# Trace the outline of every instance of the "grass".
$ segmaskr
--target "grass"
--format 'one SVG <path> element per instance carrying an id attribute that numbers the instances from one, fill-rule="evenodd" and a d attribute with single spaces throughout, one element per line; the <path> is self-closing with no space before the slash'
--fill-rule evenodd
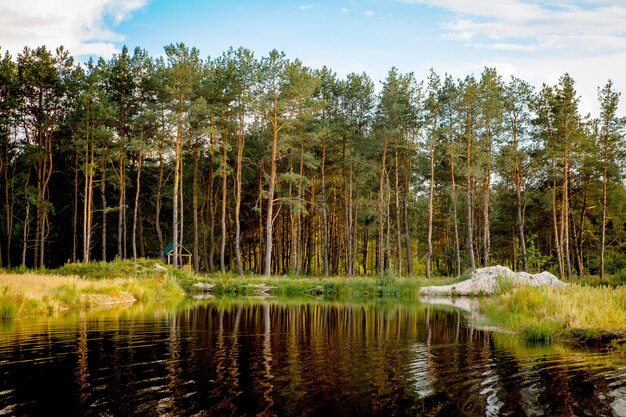
<path id="1" fill-rule="evenodd" d="M 16 273 L 0 273 L 0 318 L 6 319 L 53 313 L 58 311 L 107 304 L 138 301 L 145 303 L 151 303 L 183 298 L 186 294 L 172 270 L 161 267 L 154 267 L 155 261 L 134 264 L 129 261 L 116 261 L 109 263 L 69 264 L 57 270 L 38 270 L 34 273 L 21 270 Z"/>
<path id="2" fill-rule="evenodd" d="M 205 276 L 199 280 L 214 285 L 213 292 L 217 295 L 254 295 L 257 291 L 258 286 L 271 287 L 271 295 L 282 296 L 313 295 L 333 298 L 338 297 L 366 296 L 387 297 L 413 297 L 417 295 L 420 287 L 428 285 L 445 285 L 458 282 L 458 278 L 444 278 L 432 279 L 408 277 L 396 277 L 388 274 L 381 277 L 320 277 L 298 276 L 274 276 L 270 277 L 258 276 L 240 276 L 232 274 Z M 192 283 L 187 283 L 188 287 Z"/>
<path id="3" fill-rule="evenodd" d="M 34 272 L 20 269 L 12 273 L 0 273 L 0 319 L 6 319 L 53 313 L 57 311 L 135 300 L 145 304 L 182 299 L 188 293 L 194 293 L 193 283 L 199 282 L 212 283 L 214 295 L 248 296 L 257 294 L 260 287 L 266 287 L 273 296 L 294 298 L 314 296 L 333 299 L 359 297 L 414 298 L 422 286 L 454 284 L 468 277 L 427 279 L 422 277 L 398 277 L 389 272 L 377 277 L 337 277 L 279 276 L 268 277 L 252 275 L 240 276 L 233 274 L 195 275 L 160 264 L 156 261 L 143 259 L 135 263 L 129 260 L 68 264 L 56 270 L 38 270 Z M 484 315 L 493 325 L 519 333 L 528 341 L 550 342 L 559 339 L 573 339 L 586 342 L 615 339 L 626 335 L 626 286 L 594 286 L 575 284 L 566 287 L 552 288 L 514 287 L 510 281 L 499 279 L 496 295 L 481 300 L 481 308 Z"/>
<path id="4" fill-rule="evenodd" d="M 248 275 L 242 277 L 232 274 L 196 275 L 161 264 L 156 260 L 141 259 L 136 262 L 129 260 L 117 260 L 110 262 L 69 263 L 55 270 L 42 269 L 34 271 L 21 268 L 0 274 L 0 318 L 15 318 L 104 304 L 136 300 L 143 303 L 150 303 L 183 298 L 186 293 L 194 293 L 193 283 L 202 282 L 214 284 L 213 293 L 217 295 L 232 295 L 239 296 L 256 295 L 260 286 L 269 287 L 271 295 L 286 297 L 318 296 L 328 298 L 338 298 L 370 296 L 375 297 L 415 297 L 420 287 L 428 285 L 445 285 L 457 282 L 465 277 L 429 279 L 423 278 L 397 277 L 390 271 L 379 277 L 336 277 L 278 276 L 268 277 Z"/>
<path id="5" fill-rule="evenodd" d="M 550 342 L 558 339 L 573 339 L 585 342 L 592 342 L 621 335 L 626 332 L 626 287 L 591 287 L 574 284 L 569 286 L 556 288 L 550 287 L 536 288 L 524 286 L 481 301 L 482 312 L 493 325 L 518 332 L 528 341 Z"/>

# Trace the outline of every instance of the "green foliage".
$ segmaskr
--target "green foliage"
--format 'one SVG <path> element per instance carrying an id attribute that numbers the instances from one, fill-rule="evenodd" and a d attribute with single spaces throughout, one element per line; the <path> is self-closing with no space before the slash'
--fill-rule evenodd
<path id="1" fill-rule="evenodd" d="M 383 250 L 392 255 L 385 266 L 400 275 L 408 273 L 405 241 L 390 238 L 407 226 L 412 248 L 413 276 L 425 275 L 425 246 L 433 247 L 430 262 L 440 275 L 457 275 L 456 255 L 466 269 L 473 254 L 462 243 L 481 236 L 492 236 L 490 253 L 480 256 L 520 270 L 522 256 L 517 226 L 523 223 L 529 271 L 558 270 L 552 209 L 569 208 L 570 264 L 576 264 L 575 253 L 583 254 L 577 274 L 592 285 L 625 283 L 626 193 L 623 180 L 624 122 L 619 116 L 619 94 L 610 80 L 599 92 L 600 116 L 592 121 L 581 117 L 574 80 L 568 74 L 536 94 L 527 82 L 514 78 L 506 85 L 494 68 L 485 68 L 480 77 L 439 77 L 433 70 L 425 84 L 393 67 L 378 92 L 368 74 L 349 74 L 342 80 L 330 68 L 315 70 L 275 49 L 259 59 L 243 47 L 203 60 L 198 50 L 179 43 L 166 46 L 164 57 L 154 58 L 140 48 L 79 66 L 62 48 L 56 54 L 44 48 L 26 49 L 14 58 L 7 53 L 0 60 L 0 165 L 6 176 L 6 210 L 0 210 L 2 264 L 18 265 L 23 259 L 29 265 L 60 265 L 68 259 L 99 257 L 102 242 L 110 257 L 118 237 L 121 257 L 138 239 L 124 223 L 114 232 L 115 218 L 133 218 L 131 196 L 138 191 L 141 243 L 148 256 L 157 256 L 161 241 L 170 237 L 174 206 L 172 177 L 184 177 L 181 215 L 188 246 L 198 219 L 199 253 L 207 253 L 216 241 L 219 190 L 216 178 L 225 179 L 227 237 L 237 234 L 245 240 L 244 265 L 261 264 L 264 243 L 259 238 L 259 220 L 276 204 L 270 224 L 277 228 L 269 234 L 280 238 L 283 253 L 273 256 L 274 274 L 306 265 L 307 274 L 321 274 L 326 265 L 317 256 L 304 257 L 323 252 L 322 230 L 329 240 L 331 274 L 343 274 L 351 268 L 347 247 L 352 246 L 356 273 L 372 274 Z M 171 275 L 188 288 L 195 278 L 180 271 L 155 269 L 152 261 L 67 264 L 54 273 L 98 279 Z M 601 224 L 606 223 L 606 273 L 614 275 L 598 281 L 583 275 L 600 275 Z M 427 187 L 431 181 L 429 144 L 433 144 L 433 234 L 429 234 Z M 81 227 L 86 207 L 94 209 L 92 242 L 77 242 L 87 234 Z M 402 280 L 387 272 L 375 280 L 383 292 Z M 489 234 L 475 229 L 469 235 L 466 213 L 473 211 L 477 224 L 490 224 Z M 99 241 L 104 215 L 110 215 L 107 243 Z M 607 221 L 600 206 L 604 182 L 607 186 Z M 46 227 L 35 226 L 38 214 L 44 214 Z M 324 292 L 335 293 L 342 289 L 329 283 Z M 289 258 L 299 247 L 298 267 Z M 390 248 L 377 244 L 382 233 Z M 92 247 L 93 254 L 82 254 L 82 247 Z M 200 265 L 203 271 L 211 269 L 204 258 Z M 54 251 L 46 239 L 55 236 Z M 569 195 L 569 202 L 558 201 L 561 195 Z M 234 216 L 233 206 L 240 207 L 240 216 Z M 322 169 L 326 176 L 321 197 Z M 29 272 L 24 266 L 12 271 Z M 94 192 L 95 200 L 83 200 Z M 325 158 L 322 168 L 322 142 Z"/>
<path id="2" fill-rule="evenodd" d="M 178 275 L 182 278 L 185 277 L 185 272 L 181 270 L 176 270 L 170 267 L 166 267 L 158 261 L 149 259 L 138 259 L 136 262 L 131 260 L 123 260 L 116 258 L 114 261 L 108 262 L 95 261 L 86 263 L 68 263 L 61 267 L 47 272 L 51 274 L 66 275 L 74 275 L 95 280 L 121 278 L 132 276 L 137 277 L 145 277 L 159 275 L 165 270 Z M 41 271 L 36 272 L 41 273 Z"/>

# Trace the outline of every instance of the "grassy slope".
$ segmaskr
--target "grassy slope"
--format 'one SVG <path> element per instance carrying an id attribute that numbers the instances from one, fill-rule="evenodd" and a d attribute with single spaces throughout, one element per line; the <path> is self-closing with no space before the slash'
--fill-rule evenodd
<path id="1" fill-rule="evenodd" d="M 13 318 L 52 313 L 56 311 L 106 304 L 137 301 L 146 302 L 157 302 L 185 297 L 185 293 L 172 271 L 154 267 L 153 261 L 149 264 L 134 264 L 128 261 L 118 261 L 110 263 L 72 264 L 53 271 L 38 271 L 28 272 L 20 270 L 16 273 L 0 273 L 0 318 Z"/>
<path id="2" fill-rule="evenodd" d="M 626 287 L 593 287 L 574 284 L 566 287 L 554 288 L 550 287 L 540 288 L 522 287 L 481 301 L 482 311 L 491 323 L 503 328 L 510 329 L 520 333 L 527 340 L 547 342 L 558 339 L 575 339 L 588 342 L 626 336 Z"/>

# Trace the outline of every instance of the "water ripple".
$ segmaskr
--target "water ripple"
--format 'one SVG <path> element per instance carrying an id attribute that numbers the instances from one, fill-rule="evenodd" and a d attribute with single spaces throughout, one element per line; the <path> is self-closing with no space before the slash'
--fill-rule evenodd
<path id="1" fill-rule="evenodd" d="M 554 415 L 603 415 L 626 416 L 626 367 L 623 357 L 612 353 L 559 346 L 526 345 L 509 337 L 477 330 L 467 325 L 458 312 L 413 305 L 367 305 L 313 302 L 284 304 L 265 301 L 227 302 L 212 300 L 179 313 L 133 315 L 103 319 L 48 320 L 42 323 L 24 323 L 0 330 L 0 415 L 156 415 L 440 415 L 496 416 L 501 415 L 549 416 Z"/>

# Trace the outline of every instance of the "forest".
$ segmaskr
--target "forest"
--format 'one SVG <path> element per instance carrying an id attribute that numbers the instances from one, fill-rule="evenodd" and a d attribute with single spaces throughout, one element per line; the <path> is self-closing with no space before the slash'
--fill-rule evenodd
<path id="1" fill-rule="evenodd" d="M 459 276 L 478 267 L 499 264 L 530 272 L 549 270 L 564 279 L 626 272 L 626 212 L 624 120 L 620 115 L 619 94 L 611 81 L 598 80 L 598 117 L 581 114 L 574 79 L 565 73 L 556 84 L 536 88 L 520 78 L 503 79 L 493 67 L 461 79 L 431 71 L 424 81 L 392 68 L 378 86 L 365 72 L 340 78 L 331 68 L 314 69 L 275 50 L 260 58 L 246 48 L 229 49 L 218 56 L 203 58 L 198 50 L 180 43 L 166 46 L 163 57 L 154 58 L 141 48 L 123 50 L 108 60 L 101 58 L 79 63 L 61 46 L 55 52 L 42 47 L 2 53 L 0 65 L 0 267 L 50 268 L 69 262 L 105 261 L 115 259 L 162 258 L 165 246 L 173 243 L 175 267 L 181 263 L 177 255 L 183 244 L 193 256 L 193 271 L 237 274 Z"/>

